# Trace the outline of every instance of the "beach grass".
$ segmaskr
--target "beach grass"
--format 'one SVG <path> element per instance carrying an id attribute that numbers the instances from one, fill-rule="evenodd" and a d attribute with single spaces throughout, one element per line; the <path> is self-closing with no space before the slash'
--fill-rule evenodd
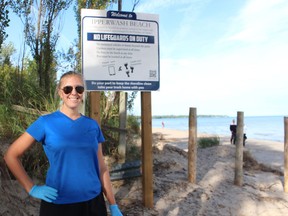
<path id="1" fill-rule="evenodd" d="M 201 148 L 205 148 L 214 146 L 218 146 L 220 143 L 220 138 L 218 136 L 214 136 L 212 137 L 200 137 L 197 142 L 198 146 Z"/>

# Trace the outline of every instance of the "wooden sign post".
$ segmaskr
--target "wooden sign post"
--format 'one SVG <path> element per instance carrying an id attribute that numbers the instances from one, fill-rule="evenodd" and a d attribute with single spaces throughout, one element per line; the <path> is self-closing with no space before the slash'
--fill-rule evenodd
<path id="1" fill-rule="evenodd" d="M 100 97 L 101 93 L 96 91 L 92 91 L 92 93 L 91 91 L 89 95 L 90 97 L 89 96 L 90 104 L 90 117 L 94 119 L 98 122 L 99 126 L 101 126 L 101 122 L 100 109 Z"/>
<path id="2" fill-rule="evenodd" d="M 152 208 L 153 206 L 153 173 L 152 140 L 152 123 L 151 100 L 151 92 L 141 92 L 141 116 L 142 144 L 142 178 L 143 202 L 145 207 Z"/>

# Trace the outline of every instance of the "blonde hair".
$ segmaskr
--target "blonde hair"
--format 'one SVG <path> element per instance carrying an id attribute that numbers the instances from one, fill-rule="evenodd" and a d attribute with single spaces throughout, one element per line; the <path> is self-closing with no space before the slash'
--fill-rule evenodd
<path id="1" fill-rule="evenodd" d="M 58 85 L 58 89 L 60 89 L 61 85 L 61 81 L 64 80 L 62 79 L 70 76 L 78 76 L 82 81 L 83 83 L 83 79 L 82 74 L 72 71 L 69 71 L 61 75 Z"/>

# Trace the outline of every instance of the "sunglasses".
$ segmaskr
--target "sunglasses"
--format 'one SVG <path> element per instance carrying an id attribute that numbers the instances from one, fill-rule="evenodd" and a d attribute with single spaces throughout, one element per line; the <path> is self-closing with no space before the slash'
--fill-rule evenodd
<path id="1" fill-rule="evenodd" d="M 73 90 L 73 86 L 64 86 L 66 87 L 62 87 L 64 88 L 62 89 L 65 94 L 70 94 Z M 75 89 L 78 94 L 82 94 L 84 91 L 84 87 L 82 86 L 76 86 Z"/>

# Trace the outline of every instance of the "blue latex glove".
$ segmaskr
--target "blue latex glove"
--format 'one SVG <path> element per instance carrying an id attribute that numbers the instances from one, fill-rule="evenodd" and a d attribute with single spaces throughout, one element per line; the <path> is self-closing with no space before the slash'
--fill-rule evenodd
<path id="1" fill-rule="evenodd" d="M 111 215 L 114 216 L 123 216 L 118 207 L 118 205 L 114 204 L 115 205 L 111 205 L 109 206 Z"/>
<path id="2" fill-rule="evenodd" d="M 51 187 L 44 185 L 40 186 L 34 185 L 31 189 L 29 193 L 29 195 L 35 198 L 41 199 L 47 202 L 51 202 L 50 203 L 55 200 L 56 200 L 57 196 L 58 196 L 57 191 L 57 190 Z"/>

